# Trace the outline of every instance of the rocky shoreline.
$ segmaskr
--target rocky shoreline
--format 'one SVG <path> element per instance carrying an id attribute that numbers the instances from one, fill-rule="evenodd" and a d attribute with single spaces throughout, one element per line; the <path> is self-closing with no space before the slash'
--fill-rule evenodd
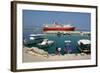
<path id="1" fill-rule="evenodd" d="M 67 60 L 65 61 L 70 60 L 84 60 L 91 59 L 91 55 L 89 53 L 88 55 L 83 53 L 77 54 L 69 54 L 61 55 L 51 54 L 47 54 L 49 53 L 45 51 L 36 47 L 28 48 L 29 47 L 24 47 L 23 50 L 23 62 L 35 62 L 48 61 L 60 61 Z"/>

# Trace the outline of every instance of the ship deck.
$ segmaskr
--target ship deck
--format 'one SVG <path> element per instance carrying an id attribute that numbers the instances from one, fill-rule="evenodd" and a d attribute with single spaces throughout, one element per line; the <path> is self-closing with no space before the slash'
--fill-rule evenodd
<path id="1" fill-rule="evenodd" d="M 47 34 L 52 33 L 58 33 L 59 32 L 65 34 L 85 34 L 90 35 L 91 33 L 92 32 L 84 31 L 44 31 L 46 32 L 42 32 Z"/>

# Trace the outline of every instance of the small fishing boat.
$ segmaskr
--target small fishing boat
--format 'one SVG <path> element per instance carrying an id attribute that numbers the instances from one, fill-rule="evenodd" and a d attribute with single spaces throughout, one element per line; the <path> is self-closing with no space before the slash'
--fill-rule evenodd
<path id="1" fill-rule="evenodd" d="M 38 46 L 41 47 L 46 47 L 51 46 L 54 42 L 54 41 L 46 39 L 45 39 L 40 43 L 38 43 Z"/>
<path id="2" fill-rule="evenodd" d="M 71 43 L 71 40 L 66 40 L 63 42 L 67 43 Z"/>
<path id="3" fill-rule="evenodd" d="M 87 39 L 82 39 L 78 41 L 78 46 L 79 50 L 83 53 L 90 54 L 91 52 L 91 41 Z"/>
<path id="4" fill-rule="evenodd" d="M 24 38 L 24 42 L 23 40 L 24 45 L 36 44 L 42 42 L 44 38 L 43 39 L 43 34 L 30 34 L 28 37 Z"/>

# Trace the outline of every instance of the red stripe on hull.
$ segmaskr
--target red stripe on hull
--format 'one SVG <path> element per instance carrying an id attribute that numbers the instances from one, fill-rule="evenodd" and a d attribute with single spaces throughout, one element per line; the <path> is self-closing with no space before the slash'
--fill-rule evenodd
<path id="1" fill-rule="evenodd" d="M 46 27 L 42 30 L 45 31 L 74 31 L 75 29 L 75 27 L 65 28 L 48 28 Z"/>

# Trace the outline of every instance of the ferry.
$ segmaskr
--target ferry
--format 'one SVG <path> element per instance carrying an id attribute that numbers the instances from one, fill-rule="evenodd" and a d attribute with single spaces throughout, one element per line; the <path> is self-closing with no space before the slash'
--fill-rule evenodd
<path id="1" fill-rule="evenodd" d="M 60 31 L 64 32 L 69 31 L 74 31 L 75 29 L 75 27 L 69 24 L 68 25 L 64 24 L 59 24 L 56 22 L 52 23 L 54 24 L 44 24 L 43 31 L 43 32 L 56 31 L 60 32 Z"/>

